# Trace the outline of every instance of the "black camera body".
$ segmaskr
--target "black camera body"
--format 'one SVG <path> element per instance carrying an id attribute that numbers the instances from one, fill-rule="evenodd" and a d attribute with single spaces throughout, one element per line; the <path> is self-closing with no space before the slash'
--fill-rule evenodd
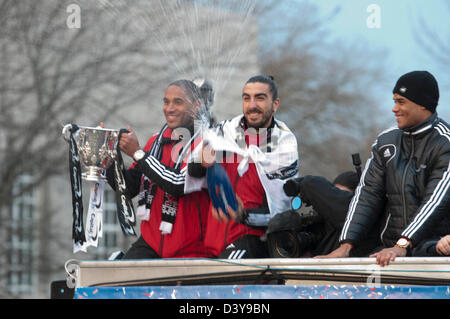
<path id="1" fill-rule="evenodd" d="M 273 217 L 269 223 L 267 231 L 267 237 L 269 252 L 271 258 L 297 258 L 302 256 L 314 249 L 321 238 L 314 232 L 310 230 L 310 226 L 316 223 L 319 216 L 312 210 L 305 214 L 303 214 L 291 210 L 278 214 Z"/>
<path id="2" fill-rule="evenodd" d="M 297 258 L 305 256 L 313 250 L 316 245 L 318 241 L 317 235 L 312 232 L 306 231 L 298 231 L 293 230 L 289 231 L 283 231 L 272 233 L 268 237 L 268 241 L 269 253 L 271 258 Z"/>
<path id="3" fill-rule="evenodd" d="M 270 220 L 267 231 L 267 236 L 269 253 L 272 258 L 297 258 L 303 256 L 314 249 L 321 239 L 322 234 L 314 229 L 314 225 L 321 223 L 321 218 L 313 209 L 306 212 L 301 212 L 292 204 L 292 209 L 276 215 Z M 309 207 L 309 201 L 301 195 L 301 183 L 305 177 L 299 177 L 293 178 L 285 182 L 283 189 L 287 196 L 300 198 Z"/>
<path id="4" fill-rule="evenodd" d="M 352 194 L 344 190 L 345 196 L 336 197 L 335 192 L 331 189 L 337 189 L 332 185 L 336 182 L 331 183 L 322 177 L 307 175 L 307 176 L 294 178 L 287 180 L 283 186 L 283 190 L 287 196 L 294 197 L 300 205 L 294 205 L 295 201 L 292 201 L 291 210 L 274 216 L 269 223 L 267 234 L 268 244 L 271 257 L 276 258 L 297 258 L 303 256 L 309 252 L 313 252 L 317 247 L 322 245 L 321 240 L 326 238 L 325 221 L 323 216 L 328 216 L 323 212 L 325 208 L 329 212 L 330 205 L 321 205 L 331 203 L 332 209 L 340 214 L 342 212 L 346 213 L 349 203 L 346 201 L 351 199 Z M 361 175 L 361 161 L 358 153 L 352 155 L 352 160 L 356 170 L 357 184 Z M 313 208 L 307 213 L 300 212 L 301 202 Z M 350 180 L 346 180 L 345 186 L 354 184 L 354 176 Z M 342 176 L 348 176 L 348 172 L 344 172 L 337 177 L 335 181 Z"/>

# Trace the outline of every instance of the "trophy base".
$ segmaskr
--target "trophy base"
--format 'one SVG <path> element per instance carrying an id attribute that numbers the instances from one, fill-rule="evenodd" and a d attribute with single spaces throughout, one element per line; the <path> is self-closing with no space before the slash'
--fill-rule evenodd
<path id="1" fill-rule="evenodd" d="M 88 171 L 81 174 L 82 178 L 83 179 L 88 181 L 99 182 L 105 182 L 107 181 L 105 176 L 104 174 L 104 170 L 100 168 L 91 166 L 89 168 L 88 166 Z"/>

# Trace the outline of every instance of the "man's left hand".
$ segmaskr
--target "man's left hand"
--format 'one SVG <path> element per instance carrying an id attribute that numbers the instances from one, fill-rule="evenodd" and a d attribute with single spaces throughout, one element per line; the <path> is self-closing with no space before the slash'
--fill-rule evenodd
<path id="1" fill-rule="evenodd" d="M 386 248 L 380 251 L 369 256 L 370 257 L 376 257 L 376 261 L 381 267 L 385 266 L 389 264 L 389 262 L 394 261 L 396 257 L 405 257 L 407 253 L 407 249 L 396 246 L 393 246 L 395 247 Z"/>
<path id="2" fill-rule="evenodd" d="M 450 255 L 450 235 L 446 235 L 439 240 L 436 246 L 436 250 L 439 255 L 446 256 Z"/>
<path id="3" fill-rule="evenodd" d="M 217 211 L 213 206 L 212 209 L 212 213 L 213 217 L 222 222 L 228 222 L 230 219 L 235 220 L 240 220 L 242 216 L 244 213 L 244 206 L 242 201 L 237 195 L 236 198 L 238 205 L 238 210 L 234 211 L 228 204 L 226 208 L 227 210 L 228 216 L 223 212 L 221 208 L 220 207 Z"/>

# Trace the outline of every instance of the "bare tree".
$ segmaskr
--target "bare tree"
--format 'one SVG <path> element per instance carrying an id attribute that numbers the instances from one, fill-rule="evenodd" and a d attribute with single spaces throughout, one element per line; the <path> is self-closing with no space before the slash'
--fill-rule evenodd
<path id="1" fill-rule="evenodd" d="M 59 1 L 55 0 L 37 1 L 0 1 L 0 73 L 0 159 L 2 163 L 0 170 L 0 233 L 5 237 L 11 235 L 11 206 L 13 199 L 34 189 L 53 176 L 66 173 L 68 148 L 61 136 L 62 124 L 73 123 L 81 119 L 92 125 L 112 118 L 121 108 L 145 99 L 148 95 L 148 88 L 169 76 L 163 72 L 165 64 L 152 61 L 151 56 L 157 53 L 145 43 L 146 33 L 136 31 L 136 26 L 129 22 L 130 15 L 124 14 L 120 19 L 98 3 L 87 1 Z M 47 241 L 58 240 L 57 231 L 53 232 L 50 226 L 56 213 L 44 207 L 39 217 L 42 221 L 29 229 L 38 236 L 45 235 Z M 71 28 L 69 19 L 71 12 L 68 5 L 77 5 L 81 10 L 81 26 Z M 13 186 L 23 174 L 32 174 L 33 180 L 27 187 L 18 189 Z M 8 257 L 9 241 L 7 237 L 1 248 L 0 255 Z M 8 261 L 2 260 L 0 282 L 9 268 Z M 41 268 L 51 271 L 51 267 L 44 263 Z M 125 14 L 128 8 L 124 6 L 119 8 Z M 37 258 L 45 262 L 45 258 Z"/>
<path id="2" fill-rule="evenodd" d="M 417 23 L 412 24 L 413 35 L 425 55 L 432 60 L 432 65 L 436 65 L 441 70 L 443 70 L 443 74 L 449 74 L 450 68 L 450 28 L 436 28 L 431 25 L 430 22 L 425 20 L 423 16 L 419 16 Z M 441 89 L 450 89 L 450 78 L 448 77 L 440 83 Z M 450 15 L 450 3 L 447 1 L 441 1 L 443 7 L 443 11 Z M 440 23 L 447 23 L 448 26 L 450 21 L 440 21 Z"/>
<path id="3" fill-rule="evenodd" d="M 76 29 L 69 29 L 66 25 L 66 2 L 48 0 L 43 2 L 29 1 L 14 2 L 11 6 L 6 26 L 1 30 L 1 54 L 0 67 L 2 71 L 0 128 L 2 137 L 1 152 L 2 159 L 0 194 L 0 203 L 6 203 L 10 196 L 11 183 L 25 170 L 40 167 L 35 173 L 36 183 L 55 174 L 60 174 L 66 160 L 64 152 L 56 148 L 61 139 L 61 125 L 64 121 L 76 119 L 81 113 L 86 112 L 98 118 L 97 111 L 103 119 L 112 115 L 119 105 L 128 103 L 141 97 L 135 89 L 130 95 L 125 93 L 138 81 L 126 83 L 134 65 L 122 63 L 125 55 L 128 59 L 142 47 L 142 38 L 135 37 L 126 42 L 118 37 L 108 37 L 101 34 L 101 28 L 88 25 L 96 19 L 104 18 L 105 25 L 110 22 L 101 11 L 92 6 L 83 17 L 86 26 Z"/>
<path id="4" fill-rule="evenodd" d="M 213 74 L 225 81 L 229 67 L 233 70 L 239 69 L 242 43 L 233 42 L 238 38 L 256 37 L 255 32 L 238 32 L 240 20 L 230 9 L 230 2 L 219 11 L 214 0 L 197 1 L 181 0 L 167 2 L 160 0 L 131 2 L 119 0 L 66 0 L 20 1 L 0 0 L 0 161 L 0 231 L 1 237 L 0 256 L 7 256 L 0 260 L 0 291 L 7 291 L 3 286 L 9 270 L 15 267 L 8 258 L 12 245 L 11 237 L 15 231 L 12 226 L 11 206 L 16 198 L 50 182 L 53 176 L 67 175 L 68 163 L 68 147 L 61 137 L 62 124 L 81 122 L 85 125 L 95 126 L 98 122 L 129 123 L 132 107 L 137 105 L 142 113 L 143 106 L 149 106 L 144 114 L 135 114 L 135 118 L 141 118 L 143 125 L 160 127 L 160 103 L 150 103 L 156 94 L 160 100 L 161 89 L 171 81 L 182 76 L 190 78 Z M 52 198 L 43 195 L 36 222 L 27 228 L 35 240 L 42 241 L 36 257 L 38 270 L 43 278 L 62 266 L 54 263 L 54 258 L 48 248 L 49 244 L 71 250 L 60 237 L 70 238 L 58 224 L 59 220 L 55 218 L 60 212 L 48 205 Z M 242 18 L 242 9 L 250 12 L 252 0 L 244 5 L 236 0 L 234 9 Z M 27 174 L 33 177 L 31 182 L 15 188 L 20 177 Z M 238 37 L 229 36 L 231 24 Z M 252 18 L 245 15 L 246 22 Z"/>
<path id="5" fill-rule="evenodd" d="M 264 72 L 273 75 L 279 86 L 279 93 L 281 100 L 281 106 L 277 114 L 280 119 L 284 120 L 297 136 L 299 143 L 299 150 L 301 165 L 301 174 L 317 174 L 332 178 L 338 173 L 352 168 L 351 153 L 361 153 L 363 159 L 367 156 L 369 147 L 381 126 L 379 121 L 385 116 L 379 111 L 376 90 L 384 77 L 383 66 L 379 58 L 381 52 L 372 52 L 362 45 L 356 44 L 346 44 L 338 40 L 330 40 L 327 22 L 340 12 L 337 8 L 330 16 L 321 18 L 315 6 L 308 3 L 303 3 L 290 11 L 292 16 L 284 17 L 284 25 L 278 25 L 276 42 L 267 41 L 261 58 Z"/>

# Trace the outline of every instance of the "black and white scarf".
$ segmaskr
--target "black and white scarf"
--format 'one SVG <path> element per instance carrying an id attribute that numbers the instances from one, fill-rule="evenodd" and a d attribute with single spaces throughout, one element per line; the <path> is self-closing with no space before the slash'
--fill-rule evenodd
<path id="1" fill-rule="evenodd" d="M 83 210 L 82 191 L 81 168 L 77 144 L 74 135 L 79 128 L 74 124 L 72 124 L 69 137 L 69 172 L 71 184 L 72 197 L 73 219 L 72 229 L 73 247 L 74 253 L 81 249 L 86 241 L 83 219 Z"/>
<path id="2" fill-rule="evenodd" d="M 125 173 L 125 168 L 120 149 L 119 148 L 119 143 L 117 143 L 116 157 L 114 161 L 114 175 L 116 190 L 116 201 L 118 218 L 121 228 L 123 232 L 126 236 L 136 236 L 135 232 L 134 227 L 136 223 L 136 219 L 133 206 L 131 200 L 126 193 L 126 182 L 124 177 Z M 119 133 L 119 137 L 118 140 L 120 141 L 121 134 L 129 132 L 122 128 Z"/>
<path id="3" fill-rule="evenodd" d="M 73 252 L 75 253 L 81 250 L 85 252 L 88 246 L 93 246 L 97 247 L 98 238 L 102 236 L 102 210 L 104 182 L 92 182 L 91 187 L 91 193 L 87 218 L 88 228 L 84 228 L 83 213 L 82 184 L 81 171 L 81 165 L 75 136 L 80 128 L 74 124 L 70 124 L 68 140 L 70 146 L 69 153 L 69 170 L 71 183 L 73 216 L 72 234 L 73 242 Z M 124 172 L 125 168 L 119 147 L 117 142 L 116 157 L 114 160 L 114 177 L 116 185 L 116 192 L 117 212 L 120 225 L 124 234 L 128 236 L 136 236 L 134 229 L 136 221 L 134 210 L 131 200 L 126 194 L 126 186 L 124 176 Z M 121 130 L 119 134 L 119 141 L 121 135 L 125 130 Z"/>
<path id="4" fill-rule="evenodd" d="M 136 215 L 140 219 L 146 221 L 150 220 L 151 207 L 158 185 L 142 174 L 140 192 L 138 198 L 138 206 Z M 164 197 L 161 212 L 161 223 L 159 229 L 163 234 L 171 234 L 176 217 L 178 208 L 178 198 L 175 197 L 164 191 Z M 163 148 L 165 144 L 173 143 L 181 140 L 164 137 L 163 136 L 168 127 L 164 125 L 151 147 L 148 156 L 153 156 L 159 161 L 161 161 L 163 152 Z M 184 161 L 191 148 L 191 146 L 198 135 L 198 131 L 187 143 L 185 143 L 177 157 L 173 169 L 180 171 Z"/>

